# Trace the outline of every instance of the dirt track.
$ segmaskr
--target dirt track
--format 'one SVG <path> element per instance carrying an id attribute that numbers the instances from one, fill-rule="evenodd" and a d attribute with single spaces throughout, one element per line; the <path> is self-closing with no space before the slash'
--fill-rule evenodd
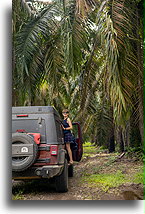
<path id="1" fill-rule="evenodd" d="M 139 200 L 143 199 L 143 184 L 137 183 L 139 184 L 133 183 L 127 183 L 123 184 L 118 187 L 111 188 L 107 191 L 103 191 L 99 186 L 91 186 L 84 182 L 82 182 L 82 177 L 85 172 L 90 173 L 93 166 L 101 166 L 107 159 L 106 154 L 100 156 L 90 157 L 84 159 L 79 163 L 74 164 L 74 177 L 69 179 L 69 191 L 66 193 L 57 193 L 52 183 L 51 185 L 46 181 L 37 181 L 29 182 L 25 183 L 16 181 L 13 182 L 13 194 L 14 200 Z M 117 169 L 117 167 L 121 165 L 124 169 L 124 173 L 130 174 L 132 169 L 137 169 L 140 167 L 141 163 L 123 160 L 123 161 L 119 163 L 115 163 L 109 172 L 112 173 Z M 108 169 L 106 168 L 102 168 L 101 172 L 106 173 Z"/>

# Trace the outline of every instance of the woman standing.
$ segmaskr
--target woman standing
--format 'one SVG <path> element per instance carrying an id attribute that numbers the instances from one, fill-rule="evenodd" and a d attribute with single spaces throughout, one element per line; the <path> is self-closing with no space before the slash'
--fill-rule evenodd
<path id="1" fill-rule="evenodd" d="M 69 113 L 68 109 L 64 109 L 62 112 L 64 119 L 62 122 L 62 126 L 64 135 L 64 141 L 66 146 L 66 150 L 67 149 L 70 161 L 68 162 L 71 164 L 73 164 L 72 152 L 70 147 L 70 143 L 74 142 L 72 140 L 72 135 L 70 130 L 72 129 L 72 125 L 71 121 L 69 117 Z"/>

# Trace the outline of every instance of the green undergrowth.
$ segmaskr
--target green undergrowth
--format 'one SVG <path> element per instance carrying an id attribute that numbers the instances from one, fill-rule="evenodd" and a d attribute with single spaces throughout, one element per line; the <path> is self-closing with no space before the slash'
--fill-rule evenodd
<path id="1" fill-rule="evenodd" d="M 119 169 L 116 173 L 108 174 L 93 174 L 85 176 L 82 177 L 81 180 L 82 183 L 87 183 L 89 187 L 97 187 L 101 188 L 104 192 L 107 192 L 110 188 L 119 187 L 121 185 L 128 183 L 134 183 L 136 184 L 143 183 L 143 173 L 139 172 L 138 172 L 133 175 L 132 174 L 132 178 L 130 178 L 122 173 Z"/>
<path id="2" fill-rule="evenodd" d="M 109 188 L 113 187 L 117 187 L 124 183 L 125 181 L 124 175 L 123 175 L 121 171 L 118 171 L 114 174 L 93 174 L 89 176 L 86 176 L 82 177 L 82 182 L 87 182 L 90 187 L 98 186 L 99 187 L 104 191 L 108 191 Z"/>
<path id="3" fill-rule="evenodd" d="M 133 148 L 131 147 L 127 147 L 126 150 L 126 156 L 130 158 L 134 158 L 140 161 L 144 161 L 145 159 L 145 157 L 144 152 L 142 147 L 137 147 Z"/>
<path id="4" fill-rule="evenodd" d="M 104 147 L 100 147 L 96 146 L 95 145 L 90 143 L 91 142 L 85 142 L 83 145 L 83 157 L 89 157 L 96 154 L 103 152 L 105 149 Z"/>
<path id="5" fill-rule="evenodd" d="M 140 172 L 135 173 L 133 177 L 133 183 L 142 183 L 143 185 L 144 181 L 144 176 L 142 171 L 138 171 Z"/>
<path id="6" fill-rule="evenodd" d="M 12 196 L 12 200 L 23 200 L 24 199 L 23 195 L 23 191 L 22 190 L 18 190 L 20 191 L 14 194 L 16 195 L 13 194 Z"/>
<path id="7" fill-rule="evenodd" d="M 133 184 L 131 183 L 138 184 L 143 184 L 143 166 L 140 165 L 132 168 L 132 165 L 130 165 L 130 162 L 115 162 L 117 155 L 118 157 L 118 153 L 113 153 L 111 154 L 107 154 L 107 156 L 105 157 L 101 156 L 101 154 L 97 157 L 96 158 L 96 163 L 94 158 L 92 162 L 91 163 L 91 159 L 88 159 L 81 173 L 81 178 L 80 182 L 93 188 L 97 187 L 102 189 L 102 190 L 106 192 L 111 188 L 119 187 L 120 186 L 124 184 Z M 92 146 L 92 144 L 88 142 L 86 144 L 85 142 L 83 149 L 84 149 L 84 153 L 83 158 L 88 157 L 90 157 L 98 153 L 103 153 L 104 149 L 105 148 L 99 148 L 95 146 Z"/>

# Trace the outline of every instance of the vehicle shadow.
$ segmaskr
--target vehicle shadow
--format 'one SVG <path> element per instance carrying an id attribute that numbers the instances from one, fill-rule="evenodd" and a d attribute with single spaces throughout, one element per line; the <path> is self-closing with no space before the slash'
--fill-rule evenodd
<path id="1" fill-rule="evenodd" d="M 52 192 L 56 193 L 54 181 L 53 180 L 43 179 L 44 180 L 39 180 L 23 181 L 13 181 L 12 186 L 12 194 L 14 195 L 19 194 L 24 195 L 22 194 L 38 193 L 47 193 L 45 192 L 54 193 Z"/>

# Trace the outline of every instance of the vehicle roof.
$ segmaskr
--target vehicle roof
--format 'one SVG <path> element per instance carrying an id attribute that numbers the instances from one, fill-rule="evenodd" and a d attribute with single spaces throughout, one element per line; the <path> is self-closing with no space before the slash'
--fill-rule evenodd
<path id="1" fill-rule="evenodd" d="M 58 114 L 54 107 L 50 106 L 20 106 L 18 107 L 12 107 L 12 114 L 18 114 L 29 113 L 34 114 L 38 113 L 39 114 L 50 113 L 58 115 Z"/>

